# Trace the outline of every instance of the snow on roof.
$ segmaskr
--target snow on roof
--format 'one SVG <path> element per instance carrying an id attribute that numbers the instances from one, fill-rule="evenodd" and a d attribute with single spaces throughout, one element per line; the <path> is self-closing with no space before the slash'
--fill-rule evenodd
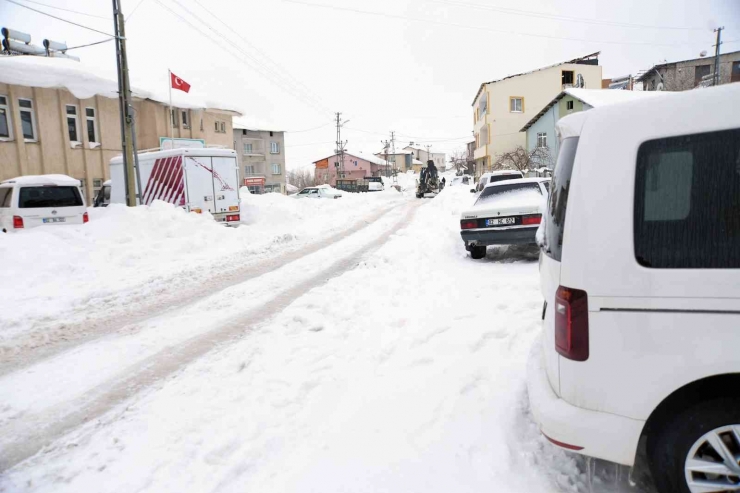
<path id="1" fill-rule="evenodd" d="M 569 88 L 564 90 L 559 94 L 535 115 L 520 131 L 525 131 L 533 125 L 553 106 L 565 96 L 569 95 L 593 107 L 597 107 L 645 98 L 660 97 L 664 97 L 669 92 L 657 91 L 637 91 L 575 88 Z"/>
<path id="2" fill-rule="evenodd" d="M 345 150 L 344 154 L 347 156 L 353 156 L 364 160 L 369 162 L 373 164 L 381 165 L 385 166 L 391 164 L 380 158 L 371 154 L 366 154 L 361 152 L 347 151 Z M 331 155 L 313 162 L 314 163 L 337 156 L 337 154 L 333 154 Z"/>
<path id="3" fill-rule="evenodd" d="M 86 64 L 67 59 L 38 56 L 0 56 L 0 83 L 30 87 L 51 88 L 65 88 L 79 99 L 87 99 L 98 95 L 109 98 L 118 98 L 118 81 L 100 74 L 100 70 Z M 173 103 L 180 108 L 203 109 L 218 110 L 241 114 L 239 111 L 226 108 L 223 104 L 209 101 L 192 94 L 186 95 L 173 94 Z M 169 105 L 167 90 L 163 88 L 155 91 L 132 87 L 132 95 L 137 98 L 154 100 Z"/>
<path id="4" fill-rule="evenodd" d="M 417 164 L 422 165 L 425 164 L 421 161 L 415 158 L 412 159 L 412 164 Z"/>
<path id="5" fill-rule="evenodd" d="M 28 175 L 14 178 L 0 182 L 4 184 L 41 185 L 72 186 L 80 186 L 80 180 L 68 176 L 59 174 L 51 174 L 47 175 Z"/>
<path id="6" fill-rule="evenodd" d="M 395 152 L 391 152 L 390 149 L 387 154 L 390 156 L 391 155 L 402 155 L 413 154 L 413 152 L 409 150 L 403 149 L 398 150 L 398 148 Z M 375 153 L 376 156 L 381 156 L 386 154 L 385 149 L 384 149 L 379 152 Z"/>
<path id="7" fill-rule="evenodd" d="M 597 63 L 599 54 L 600 56 L 600 51 L 598 51 L 581 57 L 547 66 L 521 73 L 510 75 L 500 79 L 482 83 L 471 105 L 472 106 L 474 105 L 484 86 L 488 84 L 496 83 L 511 78 L 529 74 L 540 71 L 567 64 L 576 64 L 591 60 L 591 59 L 596 58 Z"/>
<path id="8" fill-rule="evenodd" d="M 667 67 L 673 65 L 677 65 L 677 64 L 694 62 L 699 60 L 706 61 L 706 63 L 712 63 L 713 67 L 713 57 L 703 57 L 664 63 L 655 65 L 636 78 L 635 81 L 640 82 L 644 81 L 650 74 L 658 69 Z M 720 56 L 723 58 L 740 53 L 740 50 L 738 51 L 723 53 Z"/>
<path id="9" fill-rule="evenodd" d="M 583 125 L 589 115 L 590 111 L 583 111 L 574 113 L 561 118 L 556 124 L 556 133 L 560 140 L 571 137 L 576 137 L 580 136 Z"/>

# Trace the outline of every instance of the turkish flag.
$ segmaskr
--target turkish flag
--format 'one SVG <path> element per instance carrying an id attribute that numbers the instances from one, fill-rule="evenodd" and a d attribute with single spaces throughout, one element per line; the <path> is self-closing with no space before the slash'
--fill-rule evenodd
<path id="1" fill-rule="evenodd" d="M 171 77 L 171 87 L 182 91 L 188 93 L 191 86 L 186 82 L 177 76 L 173 73 L 170 73 Z"/>

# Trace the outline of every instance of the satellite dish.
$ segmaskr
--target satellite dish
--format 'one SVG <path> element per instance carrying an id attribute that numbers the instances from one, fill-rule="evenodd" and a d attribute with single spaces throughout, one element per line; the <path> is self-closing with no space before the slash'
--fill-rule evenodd
<path id="1" fill-rule="evenodd" d="M 582 75 L 583 74 L 577 74 L 576 83 L 576 87 L 579 88 L 584 88 L 585 86 L 585 81 Z"/>
<path id="2" fill-rule="evenodd" d="M 664 86 L 663 82 L 659 82 L 656 88 L 657 91 L 662 91 L 664 90 Z"/>
<path id="3" fill-rule="evenodd" d="M 707 51 L 705 50 L 704 50 L 700 52 L 700 57 L 705 57 L 707 55 Z"/>

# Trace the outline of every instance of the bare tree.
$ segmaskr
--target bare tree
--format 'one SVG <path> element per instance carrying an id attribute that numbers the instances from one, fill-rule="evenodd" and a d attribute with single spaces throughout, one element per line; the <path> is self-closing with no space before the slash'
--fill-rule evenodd
<path id="1" fill-rule="evenodd" d="M 518 170 L 524 174 L 530 171 L 543 167 L 547 167 L 552 169 L 553 160 L 549 149 L 545 147 L 538 147 L 531 151 L 528 151 L 521 146 L 517 146 L 513 151 L 506 152 L 498 155 L 492 165 L 492 170 L 502 170 L 507 169 Z"/>
<path id="2" fill-rule="evenodd" d="M 450 159 L 450 164 L 454 167 L 458 174 L 467 169 L 468 154 L 466 149 L 459 149 L 452 152 Z"/>
<path id="3" fill-rule="evenodd" d="M 301 189 L 306 187 L 315 186 L 316 182 L 313 170 L 305 168 L 299 168 L 287 172 L 286 178 L 286 182 Z"/>

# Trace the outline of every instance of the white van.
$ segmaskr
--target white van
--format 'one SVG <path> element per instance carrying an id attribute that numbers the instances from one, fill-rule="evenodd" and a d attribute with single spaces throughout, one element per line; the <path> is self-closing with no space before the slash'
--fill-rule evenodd
<path id="1" fill-rule="evenodd" d="M 528 385 L 531 408 L 544 436 L 559 447 L 630 466 L 634 465 L 639 443 L 644 440 L 648 465 L 660 492 L 738 491 L 740 487 L 740 109 L 740 83 L 593 109 L 561 119 L 557 126 L 562 141 L 552 183 L 540 256 L 541 285 L 545 299 L 543 338 L 533 347 L 528 367 Z"/>
<path id="2" fill-rule="evenodd" d="M 488 184 L 506 180 L 519 179 L 523 178 L 523 174 L 519 171 L 515 170 L 498 170 L 500 171 L 489 172 L 482 174 L 475 189 L 471 189 L 471 193 L 482 191 L 485 187 Z"/>
<path id="3" fill-rule="evenodd" d="M 28 175 L 0 182 L 0 231 L 9 232 L 41 226 L 80 224 L 88 223 L 89 218 L 80 188 L 80 181 L 65 175 Z"/>
<path id="4" fill-rule="evenodd" d="M 202 213 L 208 211 L 217 222 L 230 226 L 238 226 L 240 222 L 239 171 L 236 152 L 230 149 L 208 148 L 178 148 L 176 149 L 139 153 L 140 180 L 143 191 L 139 204 L 149 205 L 155 200 L 161 200 L 182 207 L 189 212 Z M 111 182 L 108 202 L 125 204 L 126 199 L 123 159 L 121 155 L 110 161 Z M 96 201 L 96 205 L 105 205 L 104 197 Z"/>

